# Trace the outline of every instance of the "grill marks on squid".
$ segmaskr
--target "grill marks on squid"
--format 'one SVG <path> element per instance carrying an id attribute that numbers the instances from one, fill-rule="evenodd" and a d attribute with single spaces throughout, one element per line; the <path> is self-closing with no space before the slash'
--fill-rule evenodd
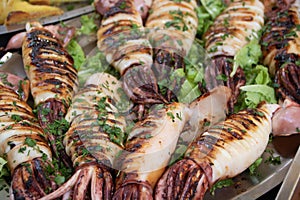
<path id="1" fill-rule="evenodd" d="M 212 59 L 213 63 L 212 67 L 206 71 L 207 76 L 212 78 L 209 79 L 216 80 L 217 75 L 224 75 L 228 78 L 224 81 L 223 81 L 226 86 L 232 89 L 233 94 L 229 104 L 229 109 L 232 114 L 233 110 L 233 107 L 240 93 L 240 87 L 246 83 L 245 75 L 242 68 L 238 67 L 237 71 L 233 77 L 230 76 L 233 66 L 233 60 L 236 53 L 252 39 L 257 36 L 257 32 L 261 29 L 264 23 L 264 5 L 258 0 L 247 0 L 245 1 L 232 1 L 227 8 L 215 19 L 214 23 L 204 35 L 205 41 L 205 47 L 209 55 Z M 207 86 L 209 90 L 222 82 L 219 81 L 212 81 L 213 84 Z"/>
<path id="2" fill-rule="evenodd" d="M 287 4 L 282 6 L 275 9 L 270 12 L 266 13 L 267 17 L 267 22 L 263 31 L 261 39 L 262 49 L 264 59 L 263 62 L 265 65 L 269 67 L 269 71 L 271 75 L 275 76 L 275 81 L 278 85 L 276 92 L 278 97 L 283 100 L 289 98 L 295 102 L 300 103 L 300 86 L 299 82 L 300 78 L 299 68 L 300 56 L 300 31 L 298 26 L 300 26 L 299 11 L 294 5 Z"/>
<path id="3" fill-rule="evenodd" d="M 278 13 L 274 16 L 270 16 L 267 20 L 265 27 L 261 40 L 264 62 L 265 65 L 269 66 L 269 70 L 272 75 L 275 75 L 276 71 L 286 62 L 291 62 L 295 63 L 299 58 L 299 54 L 300 50 L 299 47 L 296 47 L 297 41 L 300 34 L 296 29 L 296 25 L 300 24 L 299 16 L 297 10 L 294 8 L 290 8 L 289 10 L 285 10 Z"/>
<path id="4" fill-rule="evenodd" d="M 98 46 L 100 50 L 105 52 L 108 62 L 112 64 L 122 75 L 132 66 L 136 64 L 142 65 L 140 61 L 143 61 L 147 65 L 151 66 L 151 61 L 150 63 L 146 62 L 152 56 L 152 52 L 151 47 L 142 30 L 140 29 L 143 27 L 142 20 L 136 9 L 134 8 L 133 1 L 129 0 L 123 0 L 118 2 L 115 6 L 109 9 L 105 14 L 100 28 L 98 32 Z M 138 53 L 141 56 L 139 60 L 134 56 Z M 121 61 L 128 61 L 125 63 Z"/>
<path id="5" fill-rule="evenodd" d="M 72 58 L 63 47 L 61 43 L 53 36 L 51 32 L 41 27 L 33 27 L 27 34 L 24 49 L 26 52 L 24 55 L 25 64 L 25 68 L 28 73 L 29 77 L 31 81 L 32 89 L 34 90 L 33 95 L 34 97 L 39 95 L 39 93 L 43 93 L 47 91 L 60 94 L 56 97 L 63 101 L 63 99 L 68 99 L 72 96 L 73 92 L 78 86 L 77 79 L 77 72 L 73 65 L 73 60 Z"/>
<path id="6" fill-rule="evenodd" d="M 249 135 L 249 132 L 255 132 L 258 128 L 258 124 L 263 123 L 263 121 L 267 119 L 264 110 L 260 109 L 248 109 L 239 113 L 230 115 L 227 120 L 212 127 L 207 132 L 203 134 L 197 142 L 197 148 L 203 155 L 207 155 L 207 159 L 211 162 L 216 159 L 214 151 L 221 151 L 226 154 L 228 146 L 224 145 L 225 143 L 229 144 L 230 142 L 234 142 L 238 146 L 242 147 L 243 145 L 247 146 L 249 145 L 242 141 L 254 136 Z M 242 142 L 237 142 L 240 140 Z"/>
<path id="7" fill-rule="evenodd" d="M 46 169 L 48 167 L 53 167 L 51 163 L 51 151 L 48 145 L 47 137 L 43 132 L 36 119 L 32 111 L 31 107 L 28 106 L 25 101 L 21 100 L 17 93 L 10 89 L 0 84 L 0 139 L 1 137 L 0 146 L 0 155 L 2 156 L 6 155 L 7 161 L 12 174 L 12 179 L 11 183 L 12 191 L 12 195 L 14 199 L 37 199 L 45 195 L 47 190 L 52 190 L 56 187 L 53 178 Z"/>

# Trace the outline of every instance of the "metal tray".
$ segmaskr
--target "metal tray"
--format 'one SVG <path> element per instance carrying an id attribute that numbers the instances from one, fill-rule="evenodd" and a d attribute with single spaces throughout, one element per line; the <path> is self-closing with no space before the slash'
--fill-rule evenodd
<path id="1" fill-rule="evenodd" d="M 252 200 L 257 198 L 261 196 L 282 182 L 288 170 L 293 158 L 297 148 L 298 148 L 300 139 L 299 134 L 298 136 L 284 137 L 274 138 L 272 143 L 269 144 L 267 148 L 274 151 L 274 156 L 281 156 L 281 164 L 277 165 L 268 164 L 263 162 L 269 157 L 269 153 L 262 154 L 263 160 L 262 164 L 258 167 L 257 171 L 257 175 L 251 177 L 247 169 L 241 174 L 233 178 L 234 184 L 231 186 L 225 188 L 217 189 L 214 195 L 211 195 L 208 191 L 203 199 L 208 200 L 213 200 L 220 199 L 224 200 L 229 199 L 235 199 Z M 0 69 L 11 72 L 22 77 L 25 77 L 25 73 L 22 66 L 21 55 L 15 54 L 8 64 L 3 65 Z M 86 54 L 92 54 L 95 49 L 96 43 L 96 37 L 90 37 L 88 38 L 82 38 L 79 42 L 83 48 Z M 8 185 L 2 180 L 0 183 L 0 188 L 3 188 L 0 192 L 0 199 L 4 200 L 9 199 L 8 192 Z M 76 26 L 80 26 L 79 17 L 68 21 L 65 23 Z M 283 151 L 281 147 L 285 147 L 281 142 L 283 141 L 287 146 Z"/>

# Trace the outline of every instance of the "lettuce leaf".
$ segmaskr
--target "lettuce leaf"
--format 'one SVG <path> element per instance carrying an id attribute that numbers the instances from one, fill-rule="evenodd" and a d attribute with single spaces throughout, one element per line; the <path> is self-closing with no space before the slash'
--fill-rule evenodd
<path id="1" fill-rule="evenodd" d="M 90 16 L 86 15 L 82 15 L 84 16 L 81 16 L 80 20 L 81 24 L 81 26 L 79 30 L 80 35 L 81 34 L 85 34 L 88 35 L 92 33 L 95 33 L 98 29 L 97 25 L 94 22 L 95 18 L 94 20 L 94 15 Z"/>
<path id="2" fill-rule="evenodd" d="M 236 72 L 236 71 L 239 66 L 244 69 L 251 67 L 253 64 L 257 64 L 259 60 L 262 55 L 262 53 L 258 38 L 253 38 L 249 43 L 239 50 L 235 56 L 234 57 L 234 61 L 233 70 L 230 76 L 233 77 Z"/>
<path id="3" fill-rule="evenodd" d="M 247 85 L 240 87 L 241 93 L 238 99 L 238 103 L 235 107 L 235 111 L 238 111 L 244 109 L 248 107 L 253 108 L 257 107 L 257 105 L 263 101 L 265 101 L 269 103 L 277 103 L 276 97 L 275 94 L 275 90 L 272 86 L 271 88 L 272 81 L 270 77 L 268 72 L 268 68 L 265 67 L 261 65 L 257 65 L 257 66 L 251 69 L 247 69 L 245 70 L 246 78 L 246 84 Z"/>
<path id="4" fill-rule="evenodd" d="M 275 89 L 267 85 L 255 84 L 257 85 L 248 85 L 240 87 L 240 90 L 245 92 L 245 96 L 244 100 L 245 106 L 249 108 L 253 108 L 257 107 L 257 105 L 263 101 L 265 101 L 269 103 L 276 103 L 277 101 L 275 95 Z"/>
<path id="5" fill-rule="evenodd" d="M 206 59 L 207 59 L 205 52 L 205 51 L 202 46 L 198 42 L 194 42 L 189 52 L 188 56 L 184 59 L 185 65 L 185 69 L 184 71 L 185 75 L 185 79 L 180 89 L 179 93 L 177 97 L 179 102 L 188 103 L 189 103 L 201 95 L 201 91 L 199 89 L 198 84 L 201 83 L 205 86 L 204 75 L 204 67 L 209 64 Z"/>
<path id="6" fill-rule="evenodd" d="M 225 6 L 223 2 L 224 1 L 218 0 L 201 0 L 201 3 L 205 9 L 210 15 L 213 19 L 217 17 L 225 8 Z"/>
<path id="7" fill-rule="evenodd" d="M 179 102 L 185 103 L 189 103 L 191 102 L 201 95 L 201 93 L 198 87 L 198 85 L 188 80 L 185 80 L 182 86 L 179 94 L 178 97 L 177 96 Z"/>
<path id="8" fill-rule="evenodd" d="M 78 72 L 79 84 L 81 86 L 84 84 L 88 77 L 89 77 L 95 73 L 100 72 L 106 72 L 118 78 L 120 77 L 119 73 L 113 68 L 115 67 L 110 67 L 106 60 L 106 58 L 104 54 L 102 52 L 98 51 L 97 51 L 95 55 L 91 56 L 88 56 L 82 64 Z"/>
<path id="9" fill-rule="evenodd" d="M 82 48 L 75 39 L 72 39 L 67 46 L 67 50 L 70 55 L 71 55 L 74 61 L 74 68 L 78 70 L 80 69 L 80 67 L 85 60 L 86 59 L 85 54 Z"/>
<path id="10" fill-rule="evenodd" d="M 255 84 L 259 84 L 266 85 L 271 83 L 272 82 L 268 72 L 268 68 L 263 66 L 264 65 L 258 65 L 254 68 L 249 70 L 245 70 L 246 76 L 246 85 Z"/>
<path id="11" fill-rule="evenodd" d="M 6 160 L 1 157 L 0 158 L 0 178 L 4 176 L 9 176 L 9 173 L 7 167 L 5 167 L 5 166 L 7 162 Z"/>
<path id="12" fill-rule="evenodd" d="M 201 0 L 201 6 L 197 7 L 195 10 L 197 14 L 198 20 L 197 34 L 200 39 L 205 32 L 206 32 L 210 25 L 212 25 L 214 20 L 225 8 L 223 1 L 219 0 Z"/>

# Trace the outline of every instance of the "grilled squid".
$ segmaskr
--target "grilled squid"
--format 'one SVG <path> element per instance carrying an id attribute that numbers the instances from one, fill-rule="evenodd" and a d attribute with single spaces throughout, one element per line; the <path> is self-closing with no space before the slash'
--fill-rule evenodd
<path id="1" fill-rule="evenodd" d="M 167 89 L 166 99 L 170 101 L 175 98 L 181 85 L 181 80 L 172 80 L 172 72 L 179 68 L 184 68 L 184 58 L 188 53 L 194 40 L 197 31 L 198 21 L 197 15 L 195 10 L 197 6 L 196 0 L 184 1 L 158 0 L 154 0 L 151 8 L 151 12 L 148 17 L 146 23 L 146 27 L 150 29 L 148 36 L 152 42 L 154 57 L 154 64 L 153 69 L 159 83 L 160 87 Z"/>
<path id="2" fill-rule="evenodd" d="M 230 94 L 230 89 L 224 86 L 215 89 L 208 94 L 204 95 L 196 100 L 190 106 L 180 103 L 172 103 L 160 109 L 155 109 L 142 121 L 138 122 L 128 136 L 125 148 L 125 150 L 117 161 L 122 165 L 118 168 L 122 171 L 117 180 L 117 189 L 114 195 L 113 199 L 153 199 L 153 190 L 159 178 L 163 173 L 170 160 L 171 156 L 174 152 L 179 136 L 183 132 L 188 133 L 183 138 L 188 142 L 193 139 L 198 132 L 206 127 L 205 122 L 214 124 L 225 118 L 225 112 Z M 190 130 L 183 130 L 188 128 Z M 186 126 L 188 121 L 188 126 Z"/>
<path id="3" fill-rule="evenodd" d="M 95 0 L 94 3 L 96 9 L 98 13 L 102 14 L 103 16 L 112 6 L 113 8 L 118 1 L 119 0 Z M 134 0 L 134 5 L 136 9 L 140 14 L 143 19 L 147 18 L 148 12 L 152 3 L 152 0 Z"/>
<path id="4" fill-rule="evenodd" d="M 139 104 L 149 104 L 166 102 L 162 96 L 158 92 L 157 81 L 152 71 L 151 67 L 153 62 L 152 57 L 152 49 L 150 43 L 146 37 L 146 33 L 143 29 L 143 24 L 142 19 L 135 7 L 133 0 L 120 0 L 104 14 L 100 27 L 97 34 L 98 38 L 98 46 L 101 52 L 102 50 L 106 56 L 107 61 L 115 67 L 121 74 L 123 81 L 123 88 L 132 101 Z"/>
<path id="5" fill-rule="evenodd" d="M 202 199 L 207 189 L 213 185 L 216 181 L 233 177 L 247 169 L 263 152 L 266 148 L 271 130 L 271 118 L 272 114 L 279 106 L 275 104 L 265 104 L 255 109 L 247 109 L 231 115 L 224 121 L 210 128 L 192 142 L 187 151 L 184 158 L 173 165 L 168 169 L 160 179 L 156 187 L 155 194 L 155 199 Z"/>
<path id="6" fill-rule="evenodd" d="M 275 81 L 278 85 L 276 92 L 278 97 L 282 100 L 288 98 L 300 104 L 300 31 L 298 27 L 300 26 L 300 19 L 299 10 L 296 6 L 296 2 L 289 7 L 284 6 L 280 11 L 276 10 L 272 12 L 265 14 L 268 16 L 266 24 L 261 39 L 261 43 L 263 55 L 263 62 L 269 69 L 271 75 L 275 76 Z M 299 7 L 299 0 L 298 5 Z"/>
<path id="7" fill-rule="evenodd" d="M 300 114 L 300 104 L 297 103 L 289 99 L 285 99 L 281 107 L 274 114 L 272 121 L 273 126 L 272 127 L 272 134 L 275 136 L 288 136 L 294 134 L 299 134 L 300 132 L 299 128 L 300 126 L 300 120 L 299 122 Z"/>
<path id="8" fill-rule="evenodd" d="M 153 189 L 159 177 L 160 177 L 168 163 L 171 155 L 175 149 L 179 135 L 183 129 L 186 121 L 190 118 L 190 113 L 188 109 L 184 104 L 176 103 L 172 103 L 165 108 L 157 110 L 153 110 L 153 112 L 148 115 L 146 119 L 137 123 L 132 132 L 129 134 L 124 153 L 120 157 L 120 162 L 122 162 L 122 166 L 120 168 L 122 172 L 120 176 L 118 189 L 114 195 L 114 199 L 152 199 L 153 195 Z"/>
<path id="9" fill-rule="evenodd" d="M 54 37 L 52 33 L 36 22 L 26 24 L 27 32 L 25 39 L 23 40 L 22 51 L 23 61 L 26 73 L 30 83 L 31 93 L 33 97 L 35 105 L 37 108 L 37 113 L 39 122 L 42 128 L 46 130 L 48 128 L 48 124 L 51 124 L 57 120 L 61 120 L 66 113 L 71 101 L 73 94 L 77 89 L 78 82 L 77 79 L 77 72 L 73 65 L 73 59 L 63 47 L 60 41 Z M 70 166 L 70 162 L 63 148 L 57 148 L 56 143 L 57 137 L 47 131 L 46 131 L 52 147 L 52 149 L 56 156 L 60 158 L 68 166 Z"/>
<path id="10" fill-rule="evenodd" d="M 7 86 L 9 82 L 1 80 L 0 83 L 0 155 L 6 158 L 12 177 L 10 191 L 10 199 L 38 199 L 41 197 L 46 195 L 46 191 L 53 191 L 56 187 L 54 180 L 56 174 L 50 174 L 47 169 L 53 168 L 51 161 L 52 159 L 51 149 L 48 145 L 47 138 L 35 117 L 30 106 L 23 100 L 19 94 L 9 87 Z"/>
<path id="11" fill-rule="evenodd" d="M 10 73 L 6 72 L 0 71 L 0 83 L 1 81 L 3 85 L 9 88 L 14 90 L 21 98 L 22 100 L 26 102 L 28 98 L 30 90 L 29 86 L 29 82 L 28 80 L 24 80 L 20 77 Z"/>
<path id="12" fill-rule="evenodd" d="M 114 185 L 112 173 L 115 166 L 115 160 L 117 156 L 123 149 L 124 132 L 126 127 L 126 123 L 124 117 L 120 116 L 117 109 L 114 104 L 119 99 L 117 91 L 114 89 L 116 86 L 121 87 L 121 85 L 115 77 L 104 73 L 94 74 L 88 81 L 86 85 L 74 96 L 72 104 L 66 116 L 66 120 L 70 122 L 71 125 L 64 138 L 64 143 L 67 154 L 71 157 L 75 168 L 75 172 L 73 176 L 59 188 L 55 191 L 42 198 L 43 200 L 55 199 L 61 196 L 65 199 L 70 199 L 83 200 L 87 197 L 94 199 L 111 199 L 114 189 Z M 91 83 L 97 83 L 97 85 Z"/>
<path id="13" fill-rule="evenodd" d="M 64 47 L 66 47 L 70 41 L 74 36 L 76 31 L 75 28 L 76 27 L 67 27 L 64 25 L 58 24 L 60 25 L 53 25 L 45 26 L 46 29 L 50 31 L 53 35 L 61 41 Z M 5 49 L 6 51 L 9 50 L 22 48 L 22 44 L 25 36 L 26 36 L 26 32 L 25 31 L 23 32 L 18 33 L 11 37 L 7 44 Z"/>
<path id="14" fill-rule="evenodd" d="M 252 39 L 257 36 L 257 31 L 261 29 L 264 24 L 264 5 L 258 0 L 248 0 L 244 1 L 232 1 L 228 6 L 215 20 L 213 24 L 204 35 L 205 43 L 205 47 L 210 57 L 212 58 L 213 66 L 207 69 L 207 75 L 215 78 L 209 78 L 216 81 L 207 85 L 208 89 L 212 88 L 216 85 L 218 85 L 216 76 L 223 74 L 228 78 L 224 82 L 224 84 L 232 89 L 233 95 L 230 104 L 231 110 L 236 102 L 240 92 L 239 88 L 244 85 L 246 81 L 244 73 L 241 67 L 238 68 L 234 76 L 230 76 L 233 69 L 233 59 L 237 52 Z"/>

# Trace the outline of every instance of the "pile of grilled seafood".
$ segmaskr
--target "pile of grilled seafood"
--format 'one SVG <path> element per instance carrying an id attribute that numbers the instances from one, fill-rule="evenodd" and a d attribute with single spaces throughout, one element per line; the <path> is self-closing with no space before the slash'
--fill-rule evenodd
<path id="1" fill-rule="evenodd" d="M 262 155 L 268 144 L 270 134 L 277 135 L 288 135 L 299 133 L 300 84 L 300 36 L 299 1 L 267 1 L 251 0 L 226 2 L 226 8 L 215 18 L 213 23 L 203 36 L 205 48 L 213 64 L 205 68 L 204 75 L 208 84 L 198 83 L 202 94 L 191 102 L 187 103 L 180 102 L 177 97 L 184 80 L 182 77 L 171 79 L 173 72 L 179 69 L 185 70 L 185 58 L 191 49 L 197 33 L 198 19 L 196 10 L 199 2 L 195 0 L 184 1 L 158 0 L 116 0 L 110 1 L 98 0 L 94 2 L 97 11 L 102 17 L 97 34 L 97 46 L 113 69 L 119 72 L 121 79 L 104 72 L 95 73 L 86 80 L 84 86 L 79 87 L 78 72 L 74 65 L 74 60 L 65 47 L 74 33 L 74 29 L 65 29 L 70 37 L 59 38 L 58 26 L 43 27 L 37 22 L 26 23 L 26 32 L 20 33 L 13 38 L 6 49 L 21 48 L 25 72 L 27 76 L 23 79 L 10 73 L 0 72 L 0 156 L 6 159 L 11 173 L 10 199 L 116 199 L 203 199 L 206 192 L 218 181 L 234 177 L 243 172 Z M 267 67 L 276 87 L 277 104 L 272 104 L 262 101 L 256 108 L 249 108 L 234 112 L 234 108 L 241 93 L 240 89 L 247 81 L 243 67 L 234 68 L 235 54 L 255 38 L 260 38 L 263 57 L 261 61 Z M 179 143 L 183 143 L 187 146 L 183 154 L 176 157 L 176 150 Z M 227 79 L 219 79 L 219 75 L 225 75 Z M 137 32 L 136 28 L 146 31 Z"/>

